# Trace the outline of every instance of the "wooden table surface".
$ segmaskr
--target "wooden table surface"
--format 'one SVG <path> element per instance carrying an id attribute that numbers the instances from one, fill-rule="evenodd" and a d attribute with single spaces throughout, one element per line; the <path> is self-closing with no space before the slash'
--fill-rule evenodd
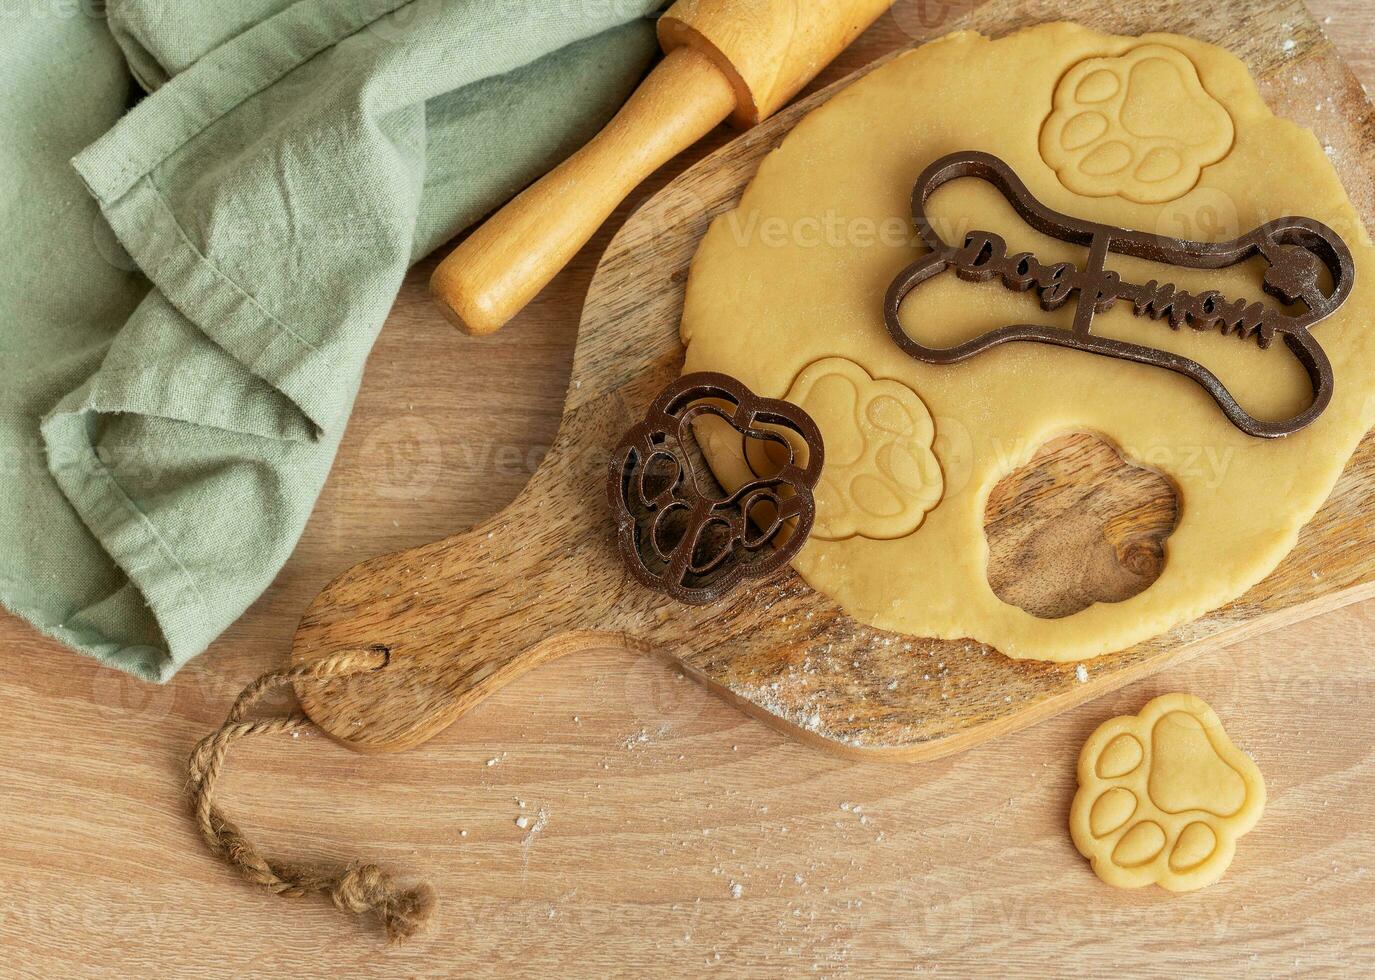
<path id="1" fill-rule="evenodd" d="M 318 975 L 502 973 L 516 975 L 1017 973 L 1035 975 L 1375 972 L 1375 602 L 1354 606 L 1186 664 L 1023 732 L 930 764 L 854 764 L 795 743 L 742 714 L 656 660 L 612 652 L 561 661 L 525 676 L 422 749 L 394 757 L 359 757 L 317 735 L 261 741 L 231 756 L 223 804 L 271 854 L 335 862 L 360 857 L 433 882 L 443 901 L 431 930 L 402 948 L 386 948 L 377 932 L 317 899 L 279 900 L 243 884 L 205 851 L 181 798 L 185 755 L 250 678 L 284 663 L 296 620 L 312 596 L 337 573 L 362 558 L 443 537 L 501 509 L 528 478 L 557 428 L 582 296 L 609 235 L 643 197 L 730 136 L 724 130 L 643 187 L 520 320 L 489 340 L 467 340 L 444 325 L 423 294 L 431 262 L 414 270 L 377 347 L 340 458 L 299 549 L 268 593 L 210 650 L 165 687 L 145 686 L 73 655 L 0 614 L 0 642 L 13 665 L 0 682 L 0 974 L 44 977 L 95 972 L 220 975 L 273 971 Z M 1120 892 L 1101 884 L 1074 850 L 1065 826 L 1079 744 L 1101 721 L 1178 688 L 1208 699 L 1265 773 L 1271 802 L 1222 882 L 1200 893 Z M 951 22 L 967 4 L 902 1 L 821 76 L 821 85 Z M 1311 0 L 1310 7 L 1367 85 L 1375 79 L 1375 9 L 1365 0 Z"/>

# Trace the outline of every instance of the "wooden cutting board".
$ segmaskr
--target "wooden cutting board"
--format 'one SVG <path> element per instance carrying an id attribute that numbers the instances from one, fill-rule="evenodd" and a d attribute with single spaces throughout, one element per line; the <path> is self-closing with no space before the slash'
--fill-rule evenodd
<path id="1" fill-rule="evenodd" d="M 671 657 L 690 675 L 753 714 L 800 737 L 842 753 L 916 759 L 943 755 L 1034 722 L 1190 656 L 1375 594 L 1375 550 L 1363 514 L 1375 487 L 1375 440 L 1364 440 L 1329 499 L 1282 564 L 1261 584 L 1227 607 L 1128 650 L 1074 666 L 1013 661 L 974 641 L 940 641 L 889 634 L 857 623 L 787 570 L 704 608 L 677 605 L 643 588 L 626 573 L 616 552 L 604 485 L 607 461 L 619 437 L 682 365 L 678 329 L 689 263 L 711 217 L 733 208 L 760 161 L 803 115 L 884 59 L 756 127 L 679 177 L 629 219 L 606 251 L 586 300 L 562 426 L 554 446 L 524 492 L 506 510 L 468 533 L 359 564 L 325 589 L 302 618 L 292 653 L 296 664 L 370 647 L 388 651 L 387 666 L 362 677 L 297 685 L 303 707 L 327 732 L 360 751 L 397 751 L 427 740 L 506 682 L 547 660 L 576 651 L 617 646 Z M 1056 610 L 1140 586 L 1142 553 L 1151 554 L 1169 527 L 1173 499 L 1086 437 L 1060 439 L 995 491 L 988 517 L 991 580 Z M 1090 2 L 1020 3 L 994 0 L 961 24 L 994 35 L 1045 20 L 1072 19 L 1107 33 L 1177 32 L 1220 44 L 1246 60 L 1274 110 L 1313 128 L 1326 145 L 1368 226 L 1375 214 L 1375 114 L 1357 82 L 1300 3 L 1220 0 L 1103 5 Z M 1061 572 L 1077 541 L 1040 533 L 1088 495 L 1098 513 L 1119 515 L 1095 541 L 1121 560 L 1067 592 Z"/>

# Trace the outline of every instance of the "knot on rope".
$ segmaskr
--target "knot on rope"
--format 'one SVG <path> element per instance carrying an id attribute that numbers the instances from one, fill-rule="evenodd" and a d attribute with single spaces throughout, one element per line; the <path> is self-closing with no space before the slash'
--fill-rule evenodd
<path id="1" fill-rule="evenodd" d="M 316 893 L 328 895 L 339 909 L 357 914 L 373 914 L 382 922 L 391 943 L 407 940 L 429 922 L 436 904 L 435 891 L 427 884 L 404 888 L 375 864 L 352 864 L 343 869 L 311 867 L 266 858 L 214 803 L 215 787 L 229 747 L 236 741 L 254 735 L 297 731 L 313 725 L 303 713 L 245 721 L 246 712 L 265 692 L 300 680 L 342 677 L 379 669 L 389 662 L 385 649 L 341 654 L 317 662 L 263 675 L 241 691 L 220 728 L 200 741 L 188 758 L 189 791 L 192 813 L 207 845 L 247 881 L 287 898 Z"/>
<path id="2" fill-rule="evenodd" d="M 390 941 L 399 942 L 411 937 L 430 919 L 435 903 L 435 893 L 428 883 L 404 889 L 397 886 L 392 877 L 375 864 L 365 864 L 347 869 L 328 891 L 336 906 L 342 910 L 358 914 L 373 913 L 383 922 Z"/>

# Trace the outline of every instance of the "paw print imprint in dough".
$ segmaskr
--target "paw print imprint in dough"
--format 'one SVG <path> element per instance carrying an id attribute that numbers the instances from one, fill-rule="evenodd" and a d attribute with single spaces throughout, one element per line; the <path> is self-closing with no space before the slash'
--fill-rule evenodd
<path id="1" fill-rule="evenodd" d="M 1224 158 L 1234 143 L 1234 123 L 1225 108 L 1203 89 L 1194 63 L 1177 49 L 1161 44 L 1146 44 L 1115 58 L 1089 58 L 1072 67 L 1056 88 L 1053 111 L 1044 124 L 1040 139 L 1041 155 L 1069 191 L 1092 197 L 1119 196 L 1139 204 L 1169 202 L 1187 193 L 1197 184 L 1203 168 Z"/>
<path id="2" fill-rule="evenodd" d="M 862 366 L 845 358 L 829 357 L 812 363 L 797 376 L 786 399 L 804 409 L 816 423 L 823 436 L 826 460 L 815 494 L 817 510 L 812 536 L 824 540 L 838 540 L 858 535 L 873 539 L 894 539 L 914 532 L 943 495 L 943 476 L 933 451 L 934 423 L 924 403 L 908 386 L 893 380 L 875 380 Z M 770 443 L 759 444 L 767 453 Z"/>
<path id="3" fill-rule="evenodd" d="M 1079 788 L 1071 806 L 1070 827 L 1074 844 L 1104 882 L 1127 889 L 1153 883 L 1171 891 L 1189 891 L 1217 882 L 1233 859 L 1236 839 L 1255 827 L 1265 803 L 1265 786 L 1257 766 L 1231 742 L 1215 712 L 1200 699 L 1182 692 L 1153 698 L 1138 714 L 1113 718 L 1099 727 L 1083 746 L 1078 763 Z"/>

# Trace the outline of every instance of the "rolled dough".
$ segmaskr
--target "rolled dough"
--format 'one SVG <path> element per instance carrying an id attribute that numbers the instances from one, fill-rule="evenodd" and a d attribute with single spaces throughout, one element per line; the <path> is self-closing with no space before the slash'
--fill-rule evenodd
<path id="1" fill-rule="evenodd" d="M 1312 134 L 1270 113 L 1243 64 L 1224 50 L 1181 36 L 1116 37 L 1059 22 L 991 40 L 967 31 L 924 45 L 860 80 L 805 118 L 763 163 L 736 210 L 715 219 L 692 264 L 682 324 L 687 370 L 727 371 L 764 396 L 801 399 L 831 445 L 846 447 L 845 489 L 834 485 L 818 499 L 818 529 L 793 564 L 806 581 L 866 624 L 918 636 L 978 639 L 1017 659 L 1076 660 L 1127 647 L 1238 597 L 1275 567 L 1328 494 L 1375 412 L 1375 253 L 1330 163 Z M 924 251 L 910 223 L 909 196 L 915 178 L 933 159 L 972 148 L 1007 160 L 1043 204 L 1072 216 L 1184 238 L 1224 241 L 1289 213 L 1319 219 L 1338 231 L 1356 255 L 1356 288 L 1342 309 L 1313 329 L 1335 366 L 1335 398 L 1315 424 L 1282 440 L 1257 439 L 1233 428 L 1201 387 L 1160 369 L 1040 344 L 1009 343 L 952 366 L 929 365 L 907 357 L 885 333 L 881 300 L 892 277 Z M 999 599 L 989 587 L 983 513 L 991 487 L 1053 437 L 1075 429 L 1097 433 L 1137 464 L 1156 468 L 1175 483 L 1182 501 L 1161 576 L 1139 595 L 1056 619 L 1041 619 Z M 1308 404 L 1308 381 L 1288 350 L 1141 318 L 1121 304 L 1096 318 L 1093 331 L 1185 354 L 1213 370 L 1257 419 L 1285 418 Z M 1070 328 L 1074 303 L 1044 314 L 1032 294 L 950 277 L 924 285 L 901 309 L 904 329 L 930 346 L 947 346 L 1006 323 L 1037 322 Z M 1084 252 L 1031 231 L 991 186 L 965 178 L 936 192 L 929 209 L 947 242 L 973 228 L 993 231 L 1044 260 L 1084 263 Z M 1264 262 L 1204 273 L 1111 255 L 1107 266 L 1140 283 L 1154 277 L 1197 292 L 1212 288 L 1274 304 L 1259 290 Z M 855 397 L 903 409 L 901 433 L 855 416 Z M 878 462 L 882 448 L 902 447 L 906 481 Z M 940 472 L 922 462 L 928 445 Z"/>

